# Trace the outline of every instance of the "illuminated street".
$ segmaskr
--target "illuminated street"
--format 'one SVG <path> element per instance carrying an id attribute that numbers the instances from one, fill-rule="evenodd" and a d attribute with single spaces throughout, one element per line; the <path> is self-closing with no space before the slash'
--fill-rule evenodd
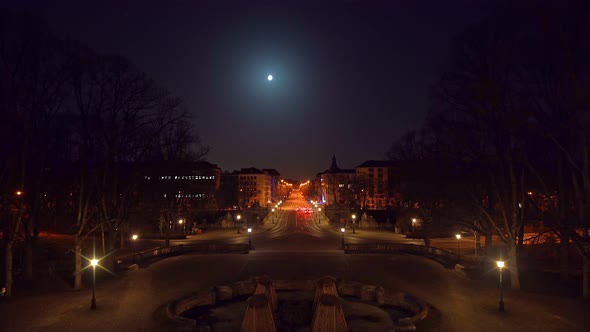
<path id="1" fill-rule="evenodd" d="M 117 278 L 98 282 L 96 291 L 97 311 L 90 311 L 88 307 L 91 296 L 90 288 L 80 292 L 53 293 L 17 300 L 9 306 L 4 306 L 0 316 L 10 331 L 80 331 L 85 330 L 108 331 L 150 331 L 175 330 L 162 319 L 162 305 L 169 301 L 214 285 L 266 274 L 275 279 L 303 279 L 318 278 L 326 275 L 399 289 L 422 299 L 432 305 L 428 318 L 417 326 L 428 330 L 453 331 L 477 330 L 482 331 L 585 331 L 590 323 L 589 315 L 583 315 L 590 307 L 575 300 L 508 291 L 505 297 L 507 314 L 501 316 L 497 311 L 498 290 L 496 284 L 487 280 L 469 280 L 460 273 L 428 259 L 407 255 L 344 255 L 340 249 L 340 236 L 313 223 L 310 216 L 296 217 L 296 207 L 306 205 L 301 197 L 296 196 L 285 203 L 273 227 L 264 228 L 252 236 L 254 251 L 247 255 L 185 255 L 164 259 L 139 270 L 129 270 Z M 24 319 L 10 319 L 25 308 L 36 313 Z"/>

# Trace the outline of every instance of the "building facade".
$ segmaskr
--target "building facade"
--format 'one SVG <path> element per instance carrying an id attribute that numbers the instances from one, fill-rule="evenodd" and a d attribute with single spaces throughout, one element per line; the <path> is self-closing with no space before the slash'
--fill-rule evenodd
<path id="1" fill-rule="evenodd" d="M 239 205 L 242 207 L 265 206 L 272 201 L 271 192 L 271 175 L 264 171 L 256 168 L 243 168 L 239 171 L 238 178 L 238 195 Z"/>
<path id="2" fill-rule="evenodd" d="M 394 206 L 400 195 L 396 195 L 394 189 L 394 162 L 387 160 L 369 160 L 356 167 L 355 170 L 357 177 L 357 188 L 359 205 L 363 209 L 382 210 Z"/>
<path id="3" fill-rule="evenodd" d="M 394 183 L 395 166 L 393 161 L 385 160 L 368 160 L 353 169 L 342 169 L 338 167 L 335 156 L 333 156 L 330 168 L 323 172 L 317 174 L 316 178 L 311 184 L 319 201 L 329 206 L 352 207 L 363 209 L 378 210 L 384 210 L 393 207 L 401 201 L 400 196 L 395 190 Z"/>
<path id="4" fill-rule="evenodd" d="M 356 197 L 355 189 L 356 181 L 356 172 L 351 169 L 342 169 L 338 167 L 335 156 L 333 156 L 330 168 L 323 172 L 318 174 L 317 176 L 320 180 L 320 191 L 319 198 L 322 203 L 333 206 L 348 206 L 354 202 Z"/>
<path id="5" fill-rule="evenodd" d="M 224 171 L 221 176 L 221 180 L 220 189 L 218 195 L 218 204 L 220 209 L 231 210 L 239 208 L 239 194 L 238 181 L 239 173 L 236 171 L 230 172 Z"/>
<path id="6" fill-rule="evenodd" d="M 221 179 L 221 169 L 215 165 L 205 161 L 191 162 L 168 162 L 163 162 L 147 164 L 143 167 L 144 171 L 144 183 L 146 190 L 154 194 L 167 201 L 176 201 L 178 206 L 184 207 L 186 209 L 205 209 L 212 210 L 218 208 L 216 196 L 220 187 Z"/>
<path id="7" fill-rule="evenodd" d="M 275 169 L 264 169 L 262 170 L 270 176 L 270 203 L 275 202 L 276 202 L 281 199 L 280 188 L 280 183 L 281 177 L 279 172 Z"/>

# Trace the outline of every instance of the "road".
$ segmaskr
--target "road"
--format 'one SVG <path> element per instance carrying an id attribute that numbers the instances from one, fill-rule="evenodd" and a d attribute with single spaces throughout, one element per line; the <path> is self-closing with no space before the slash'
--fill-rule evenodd
<path id="1" fill-rule="evenodd" d="M 128 271 L 115 278 L 99 278 L 96 289 L 97 311 L 89 310 L 91 288 L 78 292 L 53 292 L 20 298 L 0 305 L 0 317 L 5 331 L 170 331 L 175 330 L 163 320 L 162 309 L 167 302 L 218 285 L 268 274 L 272 279 L 315 279 L 326 275 L 400 290 L 426 301 L 430 306 L 430 316 L 417 327 L 422 331 L 586 331 L 590 325 L 589 303 L 573 299 L 508 291 L 505 295 L 506 313 L 497 313 L 498 289 L 494 279 L 470 280 L 457 271 L 445 268 L 430 259 L 407 255 L 346 255 L 340 250 L 341 235 L 314 219 L 314 215 L 298 213 L 294 209 L 307 203 L 296 192 L 293 197 L 283 204 L 275 223 L 256 229 L 251 238 L 255 249 L 246 255 L 203 254 L 190 254 L 167 258 L 140 269 Z M 229 237 L 226 241 L 248 241 L 244 234 L 226 233 Z M 362 241 L 359 237 L 350 237 L 349 241 Z"/>

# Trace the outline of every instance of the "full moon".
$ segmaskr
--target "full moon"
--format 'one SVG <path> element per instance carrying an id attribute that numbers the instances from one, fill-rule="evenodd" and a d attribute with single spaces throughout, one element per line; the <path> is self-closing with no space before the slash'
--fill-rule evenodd
<path id="1" fill-rule="evenodd" d="M 273 80 L 273 76 L 272 75 L 268 75 L 267 78 L 268 81 L 272 81 Z"/>

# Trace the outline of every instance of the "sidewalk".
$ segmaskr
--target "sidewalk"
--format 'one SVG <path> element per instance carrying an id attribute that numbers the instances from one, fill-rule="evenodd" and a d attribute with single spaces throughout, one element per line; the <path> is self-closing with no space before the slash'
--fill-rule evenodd
<path id="1" fill-rule="evenodd" d="M 247 233 L 247 228 L 242 225 L 242 227 L 236 228 L 206 228 L 199 234 L 186 235 L 186 238 L 182 239 L 170 239 L 170 246 L 176 246 L 180 244 L 187 244 L 187 241 L 196 243 L 236 238 L 242 239 Z M 130 245 L 117 251 L 116 256 L 118 257 L 127 256 L 131 254 L 157 249 L 163 246 L 164 242 L 159 245 L 143 245 L 140 243 Z M 252 234 L 256 234 L 270 230 L 275 225 L 267 224 L 263 223 L 252 227 L 253 231 Z"/>
<path id="2" fill-rule="evenodd" d="M 186 240 L 203 241 L 211 241 L 216 240 L 236 238 L 240 238 L 247 234 L 247 227 L 245 226 L 235 228 L 227 228 L 223 229 L 219 228 L 203 229 L 203 232 L 201 234 L 191 235 L 187 235 Z M 255 225 L 251 225 L 252 231 L 252 235 L 257 234 L 268 231 L 275 227 L 270 221 L 267 217 L 268 221 L 263 219 L 262 223 Z M 173 241 L 171 241 L 171 245 L 173 245 Z"/>
<path id="3" fill-rule="evenodd" d="M 345 230 L 345 239 L 355 239 L 372 240 L 376 242 L 390 242 L 404 244 L 424 245 L 424 239 L 408 238 L 405 234 L 395 233 L 393 229 L 387 228 L 355 228 L 353 233 L 353 228 L 347 227 Z M 473 237 L 462 237 L 459 241 L 455 238 L 432 238 L 429 246 L 441 249 L 456 252 L 459 244 L 459 250 L 461 255 L 470 256 L 475 256 L 475 242 Z M 336 234 L 341 234 L 341 225 L 330 224 L 328 219 L 325 217 L 321 220 L 320 227 Z M 484 238 L 480 237 L 481 245 L 484 245 Z M 494 246 L 499 245 L 497 239 L 493 244 Z"/>

